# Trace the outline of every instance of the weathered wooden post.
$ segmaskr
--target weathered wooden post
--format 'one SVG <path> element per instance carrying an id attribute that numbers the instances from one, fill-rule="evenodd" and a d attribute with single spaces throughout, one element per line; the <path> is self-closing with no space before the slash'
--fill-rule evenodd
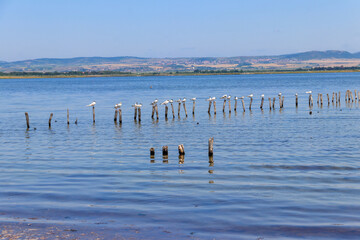
<path id="1" fill-rule="evenodd" d="M 298 106 L 298 93 L 296 93 L 295 96 L 295 103 L 297 109 Z"/>
<path id="2" fill-rule="evenodd" d="M 263 109 L 264 98 L 264 94 L 261 95 L 261 100 L 260 109 Z"/>
<path id="3" fill-rule="evenodd" d="M 196 98 L 191 98 L 191 100 L 193 103 L 192 111 L 192 115 L 195 115 L 195 106 Z"/>
<path id="4" fill-rule="evenodd" d="M 225 112 L 226 98 L 226 96 L 223 101 L 223 112 Z M 223 97 L 222 96 L 222 98 L 223 98 Z"/>
<path id="5" fill-rule="evenodd" d="M 115 107 L 114 121 L 116 124 L 117 121 L 118 111 L 117 107 Z"/>
<path id="6" fill-rule="evenodd" d="M 311 93 L 310 96 L 311 107 L 313 107 L 313 98 Z"/>
<path id="7" fill-rule="evenodd" d="M 251 110 L 253 99 L 254 98 L 250 97 L 249 109 L 251 112 Z"/>
<path id="8" fill-rule="evenodd" d="M 348 100 L 348 96 L 347 98 L 348 92 L 350 90 L 346 90 L 345 95 L 345 102 L 349 101 Z"/>
<path id="9" fill-rule="evenodd" d="M 336 105 L 338 105 L 338 98 L 337 93 L 336 91 L 335 96 Z"/>
<path id="10" fill-rule="evenodd" d="M 168 156 L 168 146 L 163 146 L 162 149 L 162 155 L 164 156 Z"/>
<path id="11" fill-rule="evenodd" d="M 213 100 L 214 114 L 215 116 L 216 114 L 216 100 Z"/>
<path id="12" fill-rule="evenodd" d="M 119 117 L 119 122 L 121 125 L 122 121 L 122 109 L 120 108 L 118 109 Z"/>
<path id="13" fill-rule="evenodd" d="M 178 101 L 177 99 L 178 105 L 178 117 L 180 117 L 181 101 L 181 99 L 179 99 Z"/>
<path id="14" fill-rule="evenodd" d="M 185 155 L 184 146 L 183 144 L 179 145 L 178 146 L 179 155 Z"/>
<path id="15" fill-rule="evenodd" d="M 78 120 L 78 119 L 76 118 L 75 123 L 77 126 Z"/>
<path id="16" fill-rule="evenodd" d="M 188 115 L 187 116 L 186 103 L 186 99 L 185 97 L 182 101 L 183 102 L 183 106 L 185 113 L 186 118 Z"/>
<path id="17" fill-rule="evenodd" d="M 155 108 L 155 104 L 152 104 L 152 113 L 151 118 L 154 119 Z"/>
<path id="18" fill-rule="evenodd" d="M 205 100 L 209 102 L 208 110 L 208 114 L 210 114 L 211 106 L 212 104 L 212 100 L 210 96 L 208 99 Z"/>
<path id="19" fill-rule="evenodd" d="M 330 104 L 330 98 L 328 92 L 327 95 L 328 107 Z"/>
<path id="20" fill-rule="evenodd" d="M 214 138 L 212 137 L 213 138 L 209 138 L 208 143 L 208 154 L 209 158 L 211 156 L 213 156 L 213 148 Z"/>
<path id="21" fill-rule="evenodd" d="M 271 111 L 272 107 L 271 98 L 270 97 L 268 98 L 269 104 L 269 108 Z"/>
<path id="22" fill-rule="evenodd" d="M 350 90 L 351 102 L 354 102 L 354 100 L 352 92 Z"/>
<path id="23" fill-rule="evenodd" d="M 25 113 L 26 121 L 27 129 L 31 128 L 30 127 L 29 119 L 29 115 L 26 111 Z"/>
<path id="24" fill-rule="evenodd" d="M 138 108 L 138 121 L 141 122 L 141 103 L 140 106 L 136 107 Z"/>
<path id="25" fill-rule="evenodd" d="M 172 99 L 169 101 L 171 105 L 173 118 L 175 118 L 174 109 L 173 103 L 173 99 Z"/>
<path id="26" fill-rule="evenodd" d="M 338 97 L 338 103 L 340 104 L 341 103 L 340 98 L 341 100 L 341 92 L 339 90 Z"/>
<path id="27" fill-rule="evenodd" d="M 320 104 L 322 108 L 323 105 L 323 94 L 321 92 L 320 97 Z"/>
<path id="28" fill-rule="evenodd" d="M 52 122 L 53 113 L 50 114 L 48 125 L 49 123 L 49 128 L 51 128 L 51 120 Z"/>
<path id="29" fill-rule="evenodd" d="M 67 124 L 68 126 L 70 122 L 69 121 L 69 109 L 67 109 Z"/>
<path id="30" fill-rule="evenodd" d="M 133 105 L 134 109 L 134 120 L 138 119 L 137 118 L 137 106 L 135 105 Z"/>
<path id="31" fill-rule="evenodd" d="M 318 92 L 317 103 L 319 105 L 320 94 Z"/>
<path id="32" fill-rule="evenodd" d="M 332 98 L 332 103 L 334 103 L 334 99 L 335 93 L 333 91 Z"/>
<path id="33" fill-rule="evenodd" d="M 273 102 L 272 107 L 275 111 L 275 102 L 276 98 L 274 97 L 273 98 Z"/>
<path id="34" fill-rule="evenodd" d="M 357 99 L 357 92 L 358 91 L 354 90 L 355 102 Z"/>
<path id="35" fill-rule="evenodd" d="M 165 119 L 169 118 L 168 117 L 168 106 L 166 104 L 165 109 Z"/>
<path id="36" fill-rule="evenodd" d="M 237 110 L 237 105 L 238 97 L 235 97 L 234 100 L 235 100 L 234 109 L 235 113 Z"/>
<path id="37" fill-rule="evenodd" d="M 150 157 L 153 158 L 155 157 L 155 149 L 154 148 L 150 148 Z"/>
<path id="38" fill-rule="evenodd" d="M 155 107 L 156 117 L 157 121 L 159 118 L 158 105 L 156 104 Z"/>
<path id="39" fill-rule="evenodd" d="M 229 113 L 231 113 L 231 96 L 229 96 L 231 95 L 227 96 L 227 98 L 229 109 Z"/>
<path id="40" fill-rule="evenodd" d="M 283 108 L 284 100 L 284 96 L 282 96 L 281 104 L 281 108 Z"/>
<path id="41" fill-rule="evenodd" d="M 283 94 L 279 93 L 278 95 L 279 99 L 279 108 L 282 108 L 282 99 L 281 95 Z"/>

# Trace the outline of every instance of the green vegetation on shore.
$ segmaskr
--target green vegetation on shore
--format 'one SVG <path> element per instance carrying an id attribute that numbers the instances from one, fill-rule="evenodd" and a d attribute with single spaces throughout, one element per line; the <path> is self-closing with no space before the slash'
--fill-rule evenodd
<path id="1" fill-rule="evenodd" d="M 78 71 L 62 72 L 11 72 L 7 73 L 3 72 L 0 72 L 0 78 L 4 79 L 11 78 L 58 78 L 93 77 L 110 77 L 119 76 L 123 77 L 140 76 L 182 76 L 205 75 L 230 75 L 253 74 L 280 74 L 303 73 L 320 73 L 343 72 L 360 72 L 360 67 L 318 67 L 316 68 L 309 68 L 289 70 L 233 70 L 197 70 L 189 72 L 159 72 L 137 73 L 128 72 L 110 71 L 92 71 L 82 72 Z"/>

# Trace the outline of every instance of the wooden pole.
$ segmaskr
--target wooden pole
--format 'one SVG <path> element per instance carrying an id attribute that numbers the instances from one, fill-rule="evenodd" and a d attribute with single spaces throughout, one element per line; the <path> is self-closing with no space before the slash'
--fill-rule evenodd
<path id="1" fill-rule="evenodd" d="M 137 118 L 137 107 L 134 107 L 134 120 L 138 119 Z"/>
<path id="2" fill-rule="evenodd" d="M 181 102 L 181 100 L 178 105 L 178 117 L 180 117 L 180 116 Z"/>
<path id="3" fill-rule="evenodd" d="M 283 108 L 284 100 L 284 96 L 282 96 L 281 104 L 281 108 Z"/>
<path id="4" fill-rule="evenodd" d="M 320 102 L 322 108 L 323 105 L 323 94 L 320 94 Z"/>
<path id="5" fill-rule="evenodd" d="M 243 96 L 241 99 L 242 102 L 243 112 L 245 112 L 245 104 Z"/>
<path id="6" fill-rule="evenodd" d="M 67 109 L 67 125 L 69 125 L 69 109 Z"/>
<path id="7" fill-rule="evenodd" d="M 117 122 L 118 110 L 119 109 L 115 108 L 114 121 L 115 122 Z"/>
<path id="8" fill-rule="evenodd" d="M 122 108 L 118 109 L 119 117 L 119 122 L 121 125 L 122 121 L 122 109 L 120 109 Z"/>
<path id="9" fill-rule="evenodd" d="M 281 95 L 279 95 L 279 106 L 281 109 L 282 102 Z"/>
<path id="10" fill-rule="evenodd" d="M 334 103 L 334 99 L 335 93 L 333 91 L 332 98 L 332 103 Z"/>
<path id="11" fill-rule="evenodd" d="M 260 109 L 263 109 L 264 97 L 263 98 L 262 96 L 261 101 Z"/>
<path id="12" fill-rule="evenodd" d="M 209 115 L 210 113 L 212 101 L 209 101 L 208 112 Z"/>
<path id="13" fill-rule="evenodd" d="M 318 92 L 317 103 L 319 105 L 320 94 Z"/>
<path id="14" fill-rule="evenodd" d="M 271 98 L 270 97 L 268 98 L 269 102 L 269 109 L 271 110 L 272 109 Z"/>
<path id="15" fill-rule="evenodd" d="M 180 156 L 185 155 L 184 146 L 183 144 L 179 145 L 178 146 L 179 155 L 182 155 Z"/>
<path id="16" fill-rule="evenodd" d="M 223 112 L 225 112 L 226 99 L 224 99 L 223 104 Z"/>
<path id="17" fill-rule="evenodd" d="M 152 113 L 151 118 L 154 119 L 155 105 L 152 105 Z"/>
<path id="18" fill-rule="evenodd" d="M 310 104 L 312 108 L 313 106 L 313 98 L 311 93 L 310 95 Z"/>
<path id="19" fill-rule="evenodd" d="M 236 113 L 237 109 L 237 100 L 239 99 L 235 98 L 234 110 Z"/>
<path id="20" fill-rule="evenodd" d="M 139 107 L 138 110 L 138 121 L 141 122 L 141 107 Z"/>
<path id="21" fill-rule="evenodd" d="M 251 110 L 252 102 L 253 102 L 253 98 L 251 97 L 250 99 L 249 110 Z"/>
<path id="22" fill-rule="evenodd" d="M 275 102 L 276 98 L 274 97 L 273 98 L 273 102 L 272 107 L 275 111 Z"/>
<path id="23" fill-rule="evenodd" d="M 171 103 L 172 112 L 173 118 L 175 118 L 174 109 L 173 103 Z"/>
<path id="24" fill-rule="evenodd" d="M 214 114 L 215 116 L 216 114 L 216 102 L 217 101 L 213 100 Z"/>
<path id="25" fill-rule="evenodd" d="M 208 143 L 208 156 L 213 156 L 213 148 L 214 138 L 212 137 L 213 138 L 209 138 Z"/>
<path id="26" fill-rule="evenodd" d="M 51 120 L 52 122 L 53 113 L 50 114 L 48 125 L 49 123 L 49 128 L 51 128 Z"/>
<path id="27" fill-rule="evenodd" d="M 330 104 L 330 98 L 328 92 L 327 95 L 328 107 Z"/>
<path id="28" fill-rule="evenodd" d="M 185 113 L 186 118 L 188 115 L 187 116 L 186 104 L 184 100 L 183 105 Z"/>
<path id="29" fill-rule="evenodd" d="M 93 113 L 93 123 L 95 123 L 95 106 L 92 107 Z"/>
<path id="30" fill-rule="evenodd" d="M 168 117 L 168 106 L 166 104 L 165 109 L 165 119 L 169 118 Z"/>
<path id="31" fill-rule="evenodd" d="M 195 113 L 195 101 L 193 101 L 193 105 L 192 112 L 193 116 Z"/>
<path id="32" fill-rule="evenodd" d="M 357 99 L 357 92 L 358 91 L 354 90 L 355 102 Z"/>
<path id="33" fill-rule="evenodd" d="M 27 129 L 31 128 L 30 127 L 29 119 L 29 115 L 26 111 L 25 113 L 26 121 Z"/>
<path id="34" fill-rule="evenodd" d="M 335 96 L 336 106 L 338 104 L 338 100 L 337 93 L 336 91 Z"/>
<path id="35" fill-rule="evenodd" d="M 295 103 L 297 109 L 298 106 L 298 94 L 296 94 L 295 97 Z"/>
<path id="36" fill-rule="evenodd" d="M 341 103 L 340 98 L 341 100 L 341 92 L 339 91 L 338 95 L 338 99 L 339 105 Z"/>
<path id="37" fill-rule="evenodd" d="M 155 149 L 154 148 L 150 148 L 150 157 L 153 158 L 154 158 L 155 154 Z"/>
<path id="38" fill-rule="evenodd" d="M 156 117 L 158 121 L 159 118 L 158 107 L 156 103 L 155 107 Z"/>
<path id="39" fill-rule="evenodd" d="M 164 156 L 168 156 L 168 146 L 163 146 L 162 149 L 162 155 Z"/>
<path id="40" fill-rule="evenodd" d="M 229 113 L 231 113 L 231 101 L 229 97 L 228 101 L 229 109 Z"/>
<path id="41" fill-rule="evenodd" d="M 350 90 L 351 102 L 354 102 L 354 100 L 352 92 Z"/>
<path id="42" fill-rule="evenodd" d="M 347 102 L 348 98 L 347 100 L 348 91 L 350 90 L 346 90 L 345 95 L 345 102 Z"/>

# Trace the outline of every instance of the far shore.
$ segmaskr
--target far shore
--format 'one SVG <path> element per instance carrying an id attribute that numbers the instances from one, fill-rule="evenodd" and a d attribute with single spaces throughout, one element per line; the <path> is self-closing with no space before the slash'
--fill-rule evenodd
<path id="1" fill-rule="evenodd" d="M 146 77 L 153 76 L 151 77 L 162 76 L 197 76 L 220 75 L 243 75 L 266 74 L 289 74 L 324 73 L 343 73 L 360 72 L 360 70 L 305 70 L 297 71 L 279 70 L 274 71 L 257 71 L 235 72 L 217 72 L 213 73 L 207 72 L 188 72 L 166 73 L 133 73 L 125 74 L 127 73 L 117 74 L 90 74 L 68 75 L 64 74 L 48 75 L 39 75 L 35 74 L 33 75 L 29 74 L 25 75 L 0 75 L 0 79 L 20 79 L 43 78 L 78 78 L 101 77 Z"/>

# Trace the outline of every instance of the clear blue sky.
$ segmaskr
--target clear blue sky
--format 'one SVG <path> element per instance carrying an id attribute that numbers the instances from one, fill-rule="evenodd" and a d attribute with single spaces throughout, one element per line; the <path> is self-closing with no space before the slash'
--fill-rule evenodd
<path id="1" fill-rule="evenodd" d="M 246 1 L 238 0 L 118 0 L 0 0 L 0 60 L 8 61 L 48 57 L 107 56 L 175 57 L 206 56 L 234 56 L 280 54 L 316 50 L 346 50 L 352 52 L 360 51 L 360 0 L 250 0 Z"/>

